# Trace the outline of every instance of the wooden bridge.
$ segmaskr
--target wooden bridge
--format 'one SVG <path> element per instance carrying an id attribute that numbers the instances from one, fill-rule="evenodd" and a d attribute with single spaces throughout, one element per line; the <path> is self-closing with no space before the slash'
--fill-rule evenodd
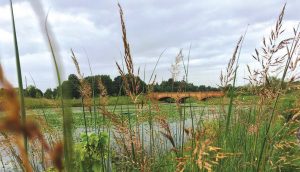
<path id="1" fill-rule="evenodd" d="M 184 102 L 185 99 L 190 98 L 190 97 L 195 98 L 198 100 L 204 100 L 208 98 L 215 97 L 220 97 L 224 96 L 224 93 L 220 91 L 209 91 L 205 92 L 154 92 L 149 94 L 150 97 L 156 100 L 165 100 L 169 98 L 171 98 L 178 102 Z"/>

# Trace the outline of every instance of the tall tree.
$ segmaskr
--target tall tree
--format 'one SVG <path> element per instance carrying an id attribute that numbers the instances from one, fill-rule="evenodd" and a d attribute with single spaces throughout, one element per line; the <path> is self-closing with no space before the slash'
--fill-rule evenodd
<path id="1" fill-rule="evenodd" d="M 25 89 L 24 94 L 25 96 L 35 98 L 41 98 L 43 95 L 42 91 L 34 86 L 31 85 L 26 88 L 28 89 Z"/>
<path id="2" fill-rule="evenodd" d="M 48 99 L 53 99 L 54 97 L 54 96 L 53 92 L 51 88 L 50 88 L 46 89 L 46 90 L 44 94 L 44 97 Z"/>
<path id="3" fill-rule="evenodd" d="M 70 74 L 68 78 L 69 83 L 70 85 L 69 84 L 70 93 L 72 98 L 79 98 L 80 96 L 80 82 L 78 78 L 75 74 Z"/>

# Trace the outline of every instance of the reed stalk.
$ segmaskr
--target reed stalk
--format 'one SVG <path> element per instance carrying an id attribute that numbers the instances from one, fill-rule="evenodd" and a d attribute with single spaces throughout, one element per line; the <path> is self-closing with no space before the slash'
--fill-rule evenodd
<path id="1" fill-rule="evenodd" d="M 262 160 L 266 145 L 266 144 L 269 134 L 271 127 L 272 122 L 274 118 L 278 103 L 281 92 L 280 92 L 283 88 L 283 87 L 288 70 L 292 59 L 297 50 L 298 46 L 299 39 L 299 35 L 297 35 L 299 27 L 299 24 L 297 30 L 294 30 L 295 34 L 295 38 L 294 36 L 291 46 L 292 47 L 286 47 L 287 54 L 287 58 L 282 76 L 280 82 L 278 91 L 274 102 L 269 120 L 267 121 L 265 134 L 264 135 L 261 149 L 259 155 L 258 161 L 257 163 L 257 167 L 256 172 L 260 171 L 261 162 Z M 284 14 L 285 6 L 284 6 L 282 11 L 282 15 Z"/>
<path id="2" fill-rule="evenodd" d="M 97 118 L 96 107 L 95 92 L 95 76 L 93 74 L 92 69 L 89 58 L 90 57 L 86 56 L 87 58 L 89 67 L 90 73 L 92 77 L 92 93 L 93 105 L 94 121 L 94 130 L 96 133 L 97 129 L 96 129 L 97 127 Z"/>
<path id="3" fill-rule="evenodd" d="M 73 143 L 72 128 L 73 122 L 72 113 L 70 108 L 65 100 L 64 101 L 65 97 L 69 97 L 63 92 L 61 76 L 61 71 L 59 67 L 59 64 L 57 59 L 56 54 L 50 35 L 47 25 L 47 17 L 46 19 L 45 26 L 48 43 L 51 51 L 52 59 L 53 59 L 55 68 L 58 85 L 60 101 L 62 111 L 63 121 L 63 127 L 64 153 L 65 165 L 66 171 L 73 171 L 73 164 L 72 166 L 73 159 L 72 161 L 73 155 Z"/>
<path id="4" fill-rule="evenodd" d="M 14 43 L 15 55 L 17 72 L 18 84 L 19 96 L 20 102 L 20 106 L 21 120 L 23 125 L 25 125 L 26 121 L 26 114 L 24 96 L 23 89 L 22 72 L 21 68 L 19 52 L 17 36 L 16 30 L 14 13 L 12 0 L 10 0 L 10 5 L 12 24 L 13 33 Z M 27 153 L 28 149 L 27 137 L 24 133 L 23 138 L 24 136 L 24 145 L 26 153 Z"/>

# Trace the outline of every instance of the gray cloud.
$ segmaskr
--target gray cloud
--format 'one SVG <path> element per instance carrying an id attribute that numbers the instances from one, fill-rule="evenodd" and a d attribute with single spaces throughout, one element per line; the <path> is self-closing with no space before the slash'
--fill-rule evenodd
<path id="1" fill-rule="evenodd" d="M 202 1 L 192 0 L 187 1 L 173 0 L 166 0 L 162 1 L 154 0 L 145 1 L 135 0 L 128 1 L 120 0 L 125 14 L 129 40 L 136 67 L 146 67 L 146 75 L 150 75 L 152 70 L 159 55 L 166 47 L 167 49 L 162 58 L 156 72 L 159 78 L 170 78 L 169 68 L 179 50 L 183 48 L 185 57 L 187 57 L 189 47 L 192 43 L 190 73 L 189 80 L 197 84 L 217 85 L 220 71 L 225 68 L 228 60 L 231 56 L 235 45 L 239 37 L 250 23 L 241 58 L 241 64 L 251 63 L 251 55 L 255 47 L 259 46 L 262 37 L 274 23 L 283 5 L 283 2 L 269 0 L 265 1 L 253 0 Z M 45 10 L 50 9 L 49 20 L 60 47 L 66 74 L 74 73 L 75 69 L 70 58 L 70 48 L 73 48 L 78 56 L 81 67 L 86 76 L 89 72 L 85 50 L 90 59 L 95 74 L 109 74 L 113 76 L 118 74 L 115 65 L 115 61 L 120 61 L 120 54 L 123 50 L 122 45 L 120 21 L 116 1 L 101 1 L 91 0 L 87 1 L 77 0 L 42 0 Z M 47 47 L 37 23 L 37 19 L 28 2 L 20 0 L 14 2 L 23 74 L 29 77 L 29 73 L 33 76 L 38 86 L 43 89 L 56 86 L 52 62 Z M 7 74 L 16 85 L 16 80 L 10 16 L 8 2 L 0 1 L 0 56 Z M 297 13 L 300 1 L 294 0 L 289 0 L 285 18 L 290 27 L 300 20 Z M 242 78 L 244 67 L 239 80 L 240 84 L 244 82 Z"/>

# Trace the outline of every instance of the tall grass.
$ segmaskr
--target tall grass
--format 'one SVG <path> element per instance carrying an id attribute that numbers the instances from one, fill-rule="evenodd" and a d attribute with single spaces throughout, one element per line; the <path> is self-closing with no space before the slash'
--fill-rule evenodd
<path id="1" fill-rule="evenodd" d="M 94 130 L 96 133 L 97 129 L 97 113 L 96 108 L 95 89 L 96 89 L 95 86 L 96 86 L 95 83 L 95 75 L 92 79 L 92 93 L 93 105 L 94 121 Z M 93 76 L 92 68 L 90 62 L 89 58 L 85 49 L 86 56 L 88 63 L 91 77 L 92 76 Z"/>
<path id="2" fill-rule="evenodd" d="M 24 98 L 23 87 L 22 75 L 21 68 L 19 53 L 19 51 L 17 37 L 16 29 L 15 25 L 14 12 L 13 7 L 12 0 L 10 0 L 11 15 L 13 32 L 14 44 L 16 60 L 16 65 L 18 81 L 18 88 L 20 100 L 21 115 L 22 123 L 25 124 L 26 120 L 26 115 Z M 27 138 L 24 134 L 24 146 L 27 153 L 28 147 L 27 142 Z"/>
<path id="3" fill-rule="evenodd" d="M 294 33 L 291 37 L 284 38 L 282 24 L 285 8 L 281 11 L 274 29 L 272 29 L 268 38 L 264 38 L 260 49 L 255 49 L 254 61 L 258 63 L 258 68 L 254 69 L 248 67 L 250 84 L 248 88 L 255 96 L 245 99 L 236 86 L 236 82 L 241 51 L 246 32 L 238 41 L 224 73 L 220 75 L 221 85 L 225 94 L 223 104 L 211 106 L 205 103 L 194 102 L 178 99 L 175 104 L 163 105 L 148 94 L 152 92 L 156 77 L 155 72 L 158 63 L 165 50 L 160 55 L 150 76 L 148 87 L 141 88 L 141 84 L 138 78 L 140 69 L 136 70 L 127 35 L 124 15 L 122 7 L 118 3 L 120 16 L 125 66 L 116 63 L 118 71 L 123 79 L 119 92 L 119 97 L 113 98 L 108 97 L 106 89 L 100 78 L 97 86 L 100 91 L 99 95 L 95 95 L 95 79 L 91 86 L 83 77 L 75 53 L 71 50 L 72 58 L 75 65 L 80 83 L 81 102 L 73 103 L 82 107 L 82 111 L 76 113 L 76 119 L 83 122 L 84 132 L 75 144 L 75 150 L 73 154 L 73 133 L 73 127 L 72 113 L 68 104 L 67 88 L 62 87 L 62 72 L 57 45 L 49 27 L 40 13 L 41 9 L 35 8 L 39 15 L 41 24 L 45 27 L 46 36 L 54 64 L 60 92 L 59 105 L 62 111 L 62 118 L 55 119 L 63 124 L 63 143 L 50 146 L 35 122 L 30 122 L 21 123 L 18 117 L 20 108 L 25 106 L 19 101 L 11 85 L 0 69 L 0 82 L 5 88 L 6 97 L 5 116 L 0 124 L 0 132 L 8 142 L 7 146 L 22 170 L 31 171 L 39 171 L 38 159 L 33 156 L 27 156 L 24 145 L 19 142 L 19 137 L 28 137 L 32 144 L 40 146 L 45 150 L 41 158 L 43 169 L 49 170 L 53 166 L 60 171 L 81 171 L 221 171 L 296 171 L 300 169 L 299 157 L 300 149 L 295 133 L 299 133 L 299 105 L 295 103 L 285 102 L 290 100 L 286 92 L 299 83 L 293 82 L 298 79 L 297 70 L 300 59 L 299 54 L 300 35 L 299 26 L 293 29 Z M 181 63 L 184 70 L 184 80 L 177 95 L 187 90 L 191 45 L 186 61 L 181 50 L 177 55 L 171 70 L 174 82 L 180 73 Z M 54 113 L 46 117 L 48 123 L 59 116 Z M 16 134 L 17 139 L 10 139 L 6 132 L 11 132 Z M 282 76 L 278 82 L 271 77 L 278 73 Z M 299 100 L 299 94 L 294 90 L 294 100 Z M 127 99 L 120 96 L 122 90 L 126 93 Z M 19 149 L 20 155 L 15 152 L 14 145 Z M 39 151 L 32 148 L 31 152 L 35 153 Z M 46 164 L 49 156 L 51 165 Z M 61 160 L 64 152 L 64 161 Z M 96 102 L 95 97 L 100 98 Z M 17 48 L 17 42 L 15 38 L 15 43 Z M 146 74 L 144 70 L 144 80 Z"/>
<path id="4" fill-rule="evenodd" d="M 73 145 L 72 126 L 73 121 L 72 117 L 72 113 L 66 102 L 63 98 L 68 97 L 68 96 L 64 94 L 62 84 L 60 69 L 59 70 L 58 62 L 56 57 L 55 52 L 49 33 L 47 25 L 47 20 L 45 24 L 45 25 L 47 37 L 52 56 L 55 66 L 59 88 L 59 94 L 61 102 L 62 113 L 63 119 L 63 132 L 64 138 L 63 136 L 64 142 L 64 149 L 65 163 L 65 167 L 67 171 L 72 171 L 73 167 L 72 165 L 73 151 Z"/>
<path id="5" fill-rule="evenodd" d="M 63 145 L 64 159 L 65 167 L 66 171 L 72 171 L 73 167 L 72 163 L 73 161 L 73 140 L 72 129 L 73 121 L 72 112 L 69 106 L 68 100 L 66 99 L 69 95 L 65 95 L 69 92 L 64 91 L 62 87 L 62 76 L 63 74 L 62 65 L 60 62 L 60 57 L 59 52 L 55 38 L 47 21 L 48 19 L 48 13 L 47 16 L 44 12 L 43 7 L 39 1 L 30 1 L 34 11 L 35 12 L 39 22 L 42 32 L 44 33 L 45 39 L 48 44 L 52 59 L 54 64 L 58 86 L 58 90 L 60 99 L 60 103 L 61 111 L 63 119 Z"/>

